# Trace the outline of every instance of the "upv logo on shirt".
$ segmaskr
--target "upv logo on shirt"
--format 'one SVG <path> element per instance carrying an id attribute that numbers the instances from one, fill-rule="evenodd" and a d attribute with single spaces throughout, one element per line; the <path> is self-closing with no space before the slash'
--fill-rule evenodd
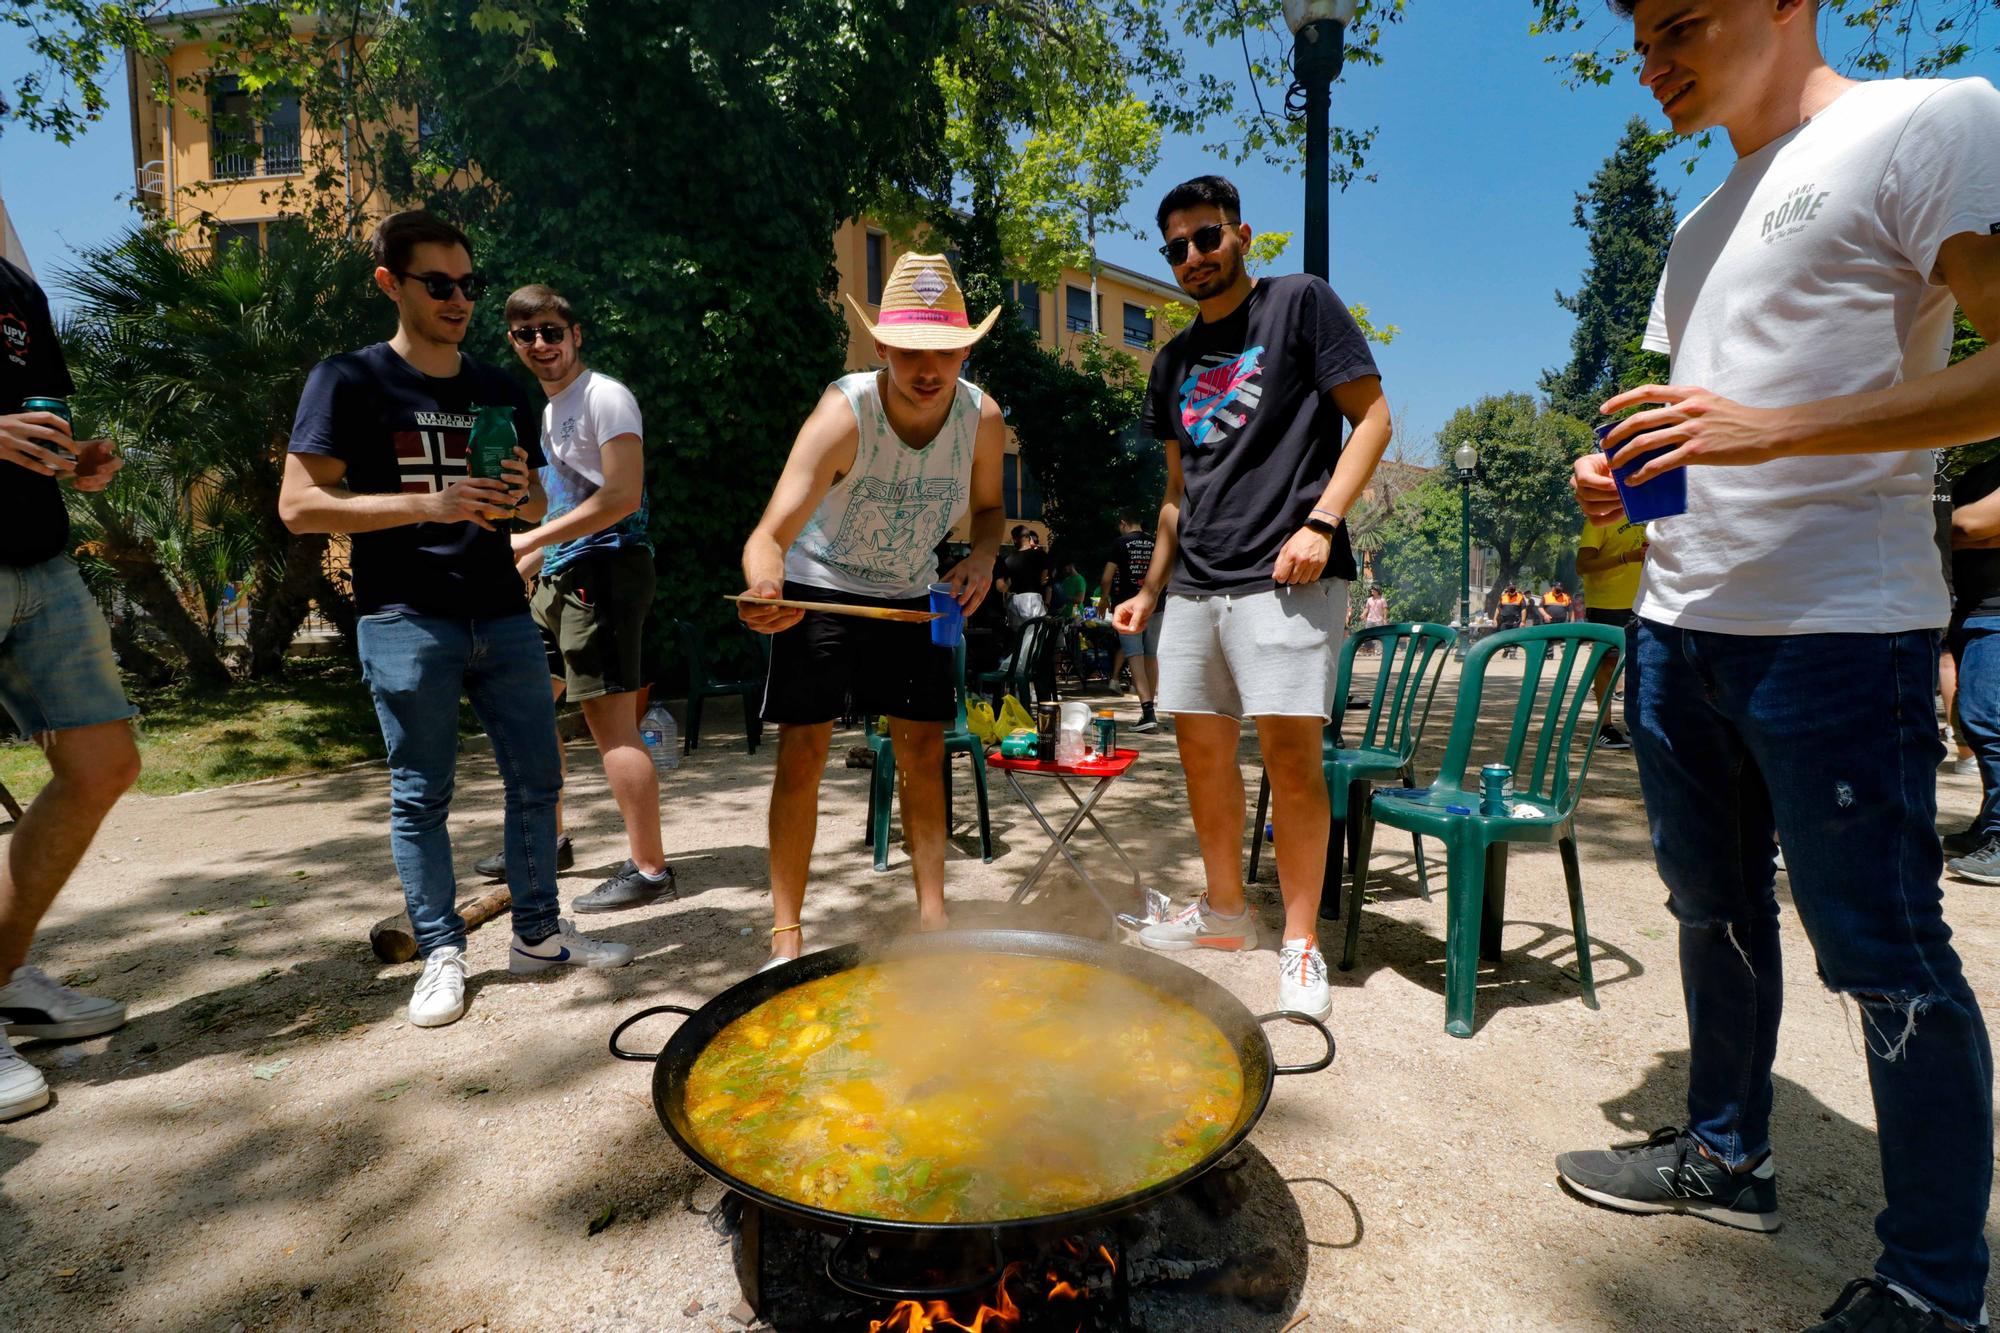
<path id="1" fill-rule="evenodd" d="M 1766 213 L 1762 222 L 1762 238 L 1767 245 L 1781 239 L 1801 234 L 1819 214 L 1832 192 L 1819 190 L 1816 183 L 1808 183 L 1792 190 L 1779 207 Z"/>

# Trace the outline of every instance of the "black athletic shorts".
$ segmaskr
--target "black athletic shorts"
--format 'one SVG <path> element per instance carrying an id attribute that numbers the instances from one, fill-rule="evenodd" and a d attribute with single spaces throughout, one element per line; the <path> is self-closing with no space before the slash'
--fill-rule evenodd
<path id="1" fill-rule="evenodd" d="M 1607 625 L 1628 630 L 1636 626 L 1636 618 L 1631 608 L 1610 608 L 1602 609 L 1586 605 L 1586 618 L 1588 623 Z"/>
<path id="2" fill-rule="evenodd" d="M 809 610 L 798 624 L 774 636 L 762 709 L 763 721 L 774 724 L 810 725 L 835 721 L 850 713 L 866 717 L 884 715 L 909 721 L 953 723 L 957 709 L 951 650 L 932 643 L 929 624 L 870 620 Z M 928 596 L 911 599 L 872 598 L 787 581 L 783 595 L 789 599 L 929 611 Z"/>

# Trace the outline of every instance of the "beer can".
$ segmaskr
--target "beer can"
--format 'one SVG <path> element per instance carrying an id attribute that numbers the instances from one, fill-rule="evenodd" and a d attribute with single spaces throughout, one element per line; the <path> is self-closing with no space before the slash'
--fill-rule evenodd
<path id="1" fill-rule="evenodd" d="M 1115 714 L 1108 710 L 1101 710 L 1096 714 L 1095 723 L 1097 735 L 1097 751 L 1102 758 L 1109 759 L 1115 756 L 1117 749 L 1116 724 Z"/>
<path id="2" fill-rule="evenodd" d="M 65 399 L 52 397 L 29 397 L 22 401 L 22 412 L 47 412 L 61 417 L 64 421 L 69 422 L 73 420 L 70 408 Z"/>
<path id="3" fill-rule="evenodd" d="M 1487 764 L 1481 769 L 1482 791 L 1482 813 L 1491 816 L 1498 816 L 1507 814 L 1507 789 L 1514 773 L 1510 766 L 1502 764 Z"/>
<path id="4" fill-rule="evenodd" d="M 1060 710 L 1058 705 L 1051 701 L 1037 705 L 1038 757 L 1042 762 L 1054 762 L 1057 738 L 1060 724 Z"/>

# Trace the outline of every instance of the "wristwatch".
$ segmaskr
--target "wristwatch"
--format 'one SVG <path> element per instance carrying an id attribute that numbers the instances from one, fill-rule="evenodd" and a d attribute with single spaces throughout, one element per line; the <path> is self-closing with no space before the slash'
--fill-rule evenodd
<path id="1" fill-rule="evenodd" d="M 1315 514 L 1307 518 L 1302 526 L 1308 530 L 1331 539 L 1336 533 L 1338 529 L 1338 523 L 1331 523 L 1319 517 Z"/>

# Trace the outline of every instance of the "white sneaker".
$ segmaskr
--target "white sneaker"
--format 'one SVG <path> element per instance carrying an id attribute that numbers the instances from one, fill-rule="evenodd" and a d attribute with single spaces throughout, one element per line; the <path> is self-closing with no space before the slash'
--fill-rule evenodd
<path id="1" fill-rule="evenodd" d="M 569 964 L 595 968 L 623 967 L 633 961 L 634 951 L 627 945 L 593 939 L 578 932 L 569 918 L 559 918 L 556 932 L 536 945 L 528 945 L 517 933 L 512 940 L 509 969 L 514 974 L 535 973 L 553 966 Z"/>
<path id="2" fill-rule="evenodd" d="M 797 960 L 787 956 L 774 954 L 755 970 L 754 975 L 772 971 Z"/>
<path id="3" fill-rule="evenodd" d="M 0 1040 L 0 1121 L 7 1121 L 24 1116 L 47 1105 L 51 1098 L 46 1081 L 41 1071 L 18 1055 L 4 1040 Z"/>
<path id="4" fill-rule="evenodd" d="M 1205 893 L 1161 922 L 1146 927 L 1140 931 L 1140 942 L 1150 948 L 1162 951 L 1181 951 L 1198 948 L 1209 948 L 1227 951 L 1252 950 L 1258 946 L 1255 920 L 1247 906 L 1236 916 L 1223 915 L 1209 908 Z"/>
<path id="5" fill-rule="evenodd" d="M 123 1026 L 128 1019 L 124 1003 L 91 996 L 56 983 L 38 968 L 24 965 L 13 972 L 11 980 L 0 988 L 0 1022 L 15 1037 L 66 1040 L 101 1035 Z"/>
<path id="6" fill-rule="evenodd" d="M 408 1018 L 415 1027 L 432 1027 L 446 1025 L 459 1019 L 465 1011 L 465 985 L 468 969 L 462 947 L 444 946 L 435 950 L 425 958 L 423 971 L 418 981 L 409 1005 Z"/>
<path id="7" fill-rule="evenodd" d="M 1307 939 L 1285 940 L 1280 952 L 1279 1009 L 1308 1015 L 1323 1022 L 1330 1016 L 1332 1004 L 1325 960 L 1316 943 Z"/>

